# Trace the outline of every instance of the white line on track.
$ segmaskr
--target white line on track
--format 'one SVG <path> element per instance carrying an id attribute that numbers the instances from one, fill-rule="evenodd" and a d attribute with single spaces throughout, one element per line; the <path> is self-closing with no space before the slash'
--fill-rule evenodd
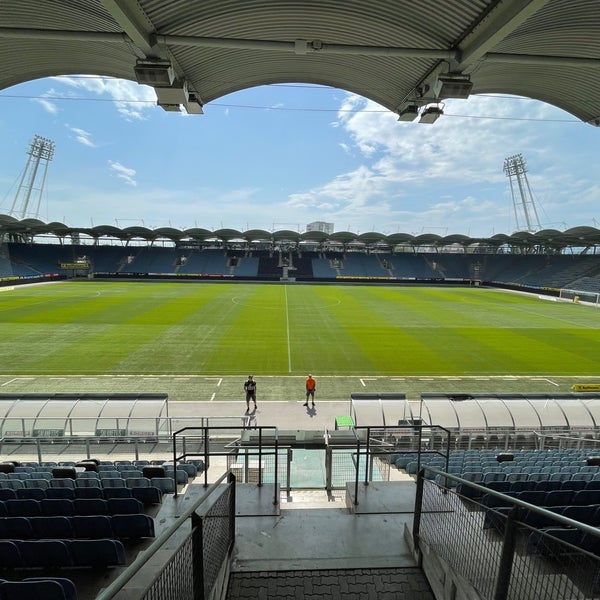
<path id="1" fill-rule="evenodd" d="M 223 378 L 214 378 L 206 377 L 208 378 L 204 378 L 208 381 L 217 381 L 216 387 L 220 387 L 223 380 Z"/>
<path id="2" fill-rule="evenodd" d="M 216 393 L 213 393 L 210 399 L 211 403 L 213 401 L 216 395 Z"/>
<path id="3" fill-rule="evenodd" d="M 364 388 L 365 386 L 366 388 L 366 381 L 375 381 L 378 379 L 376 378 L 360 378 L 359 380 Z"/>
<path id="4" fill-rule="evenodd" d="M 544 381 L 550 384 L 558 387 L 559 385 L 559 384 L 549 379 L 545 378 L 533 378 L 532 381 Z"/>

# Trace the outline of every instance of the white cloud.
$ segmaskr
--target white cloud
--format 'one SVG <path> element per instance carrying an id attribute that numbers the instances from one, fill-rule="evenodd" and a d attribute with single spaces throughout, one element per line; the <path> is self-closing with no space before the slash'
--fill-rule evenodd
<path id="1" fill-rule="evenodd" d="M 117 177 L 123 180 L 126 184 L 134 187 L 138 185 L 135 179 L 136 170 L 126 167 L 118 162 L 114 162 L 109 160 L 110 169 L 115 173 Z"/>
<path id="2" fill-rule="evenodd" d="M 91 139 L 91 134 L 85 130 L 67 125 L 67 127 L 75 136 L 76 141 L 87 147 L 96 147 L 96 145 Z"/>
<path id="3" fill-rule="evenodd" d="M 52 89 L 37 98 L 34 98 L 33 101 L 40 105 L 45 111 L 52 115 L 58 114 L 59 110 L 57 105 L 52 101 L 51 97 L 56 95 L 56 91 Z"/>
<path id="4" fill-rule="evenodd" d="M 153 88 L 135 83 L 127 80 L 97 77 L 77 77 L 61 76 L 52 79 L 72 88 L 83 90 L 98 96 L 106 95 L 113 99 L 118 112 L 127 120 L 143 120 L 147 118 L 148 112 L 156 107 L 156 95 Z"/>

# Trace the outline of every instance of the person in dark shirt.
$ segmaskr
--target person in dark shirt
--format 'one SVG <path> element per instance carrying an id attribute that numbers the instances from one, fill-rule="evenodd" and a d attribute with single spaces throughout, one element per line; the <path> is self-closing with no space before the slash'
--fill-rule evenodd
<path id="1" fill-rule="evenodd" d="M 254 380 L 252 375 L 249 375 L 247 379 L 244 384 L 244 390 L 246 395 L 247 413 L 250 409 L 250 400 L 252 400 L 254 404 L 254 410 L 258 409 L 257 408 L 256 397 L 256 383 Z"/>

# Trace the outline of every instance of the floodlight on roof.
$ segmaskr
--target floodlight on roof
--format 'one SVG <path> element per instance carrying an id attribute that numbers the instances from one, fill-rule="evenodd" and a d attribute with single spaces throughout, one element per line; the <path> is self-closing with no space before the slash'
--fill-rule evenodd
<path id="1" fill-rule="evenodd" d="M 459 98 L 464 99 L 468 98 L 472 89 L 473 85 L 469 77 L 461 74 L 446 74 L 438 76 L 433 88 L 434 93 L 437 98 Z"/>
<path id="2" fill-rule="evenodd" d="M 412 121 L 418 116 L 419 110 L 419 106 L 415 103 L 406 103 L 399 109 L 398 114 L 399 116 L 398 121 Z"/>
<path id="3" fill-rule="evenodd" d="M 168 86 L 172 85 L 175 79 L 175 72 L 170 62 L 165 60 L 138 60 L 134 68 L 134 72 L 138 83 L 153 86 Z"/>
<path id="4" fill-rule="evenodd" d="M 431 106 L 424 109 L 421 114 L 419 121 L 419 123 L 432 124 L 443 114 L 443 109 L 438 106 Z"/>
<path id="5" fill-rule="evenodd" d="M 184 104 L 185 109 L 188 114 L 203 114 L 203 107 L 202 103 L 199 98 L 195 93 L 189 92 L 187 101 Z"/>

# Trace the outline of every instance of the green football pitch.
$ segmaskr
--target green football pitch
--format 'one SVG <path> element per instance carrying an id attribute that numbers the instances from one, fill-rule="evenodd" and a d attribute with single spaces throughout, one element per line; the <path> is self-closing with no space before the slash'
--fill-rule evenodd
<path id="1" fill-rule="evenodd" d="M 288 380 L 297 388 L 307 373 L 339 381 L 334 387 L 347 399 L 345 380 L 350 391 L 373 388 L 364 382 L 379 380 L 384 390 L 407 388 L 403 381 L 417 379 L 434 392 L 440 380 L 444 386 L 465 388 L 463 381 L 485 381 L 488 390 L 495 378 L 503 382 L 522 378 L 567 383 L 598 375 L 600 340 L 600 314 L 595 307 L 546 300 L 533 296 L 482 288 L 418 287 L 342 285 L 77 281 L 0 290 L 0 392 L 10 379 L 75 377 L 79 380 L 102 377 L 116 385 L 131 378 L 192 378 L 194 382 L 233 380 L 238 391 L 240 379 L 250 373 L 259 378 L 269 378 L 275 389 L 284 389 Z"/>

